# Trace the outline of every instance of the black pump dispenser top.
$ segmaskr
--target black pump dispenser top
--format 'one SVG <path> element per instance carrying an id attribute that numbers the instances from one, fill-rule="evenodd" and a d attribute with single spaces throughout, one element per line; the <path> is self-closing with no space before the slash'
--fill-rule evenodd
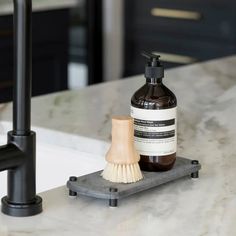
<path id="1" fill-rule="evenodd" d="M 145 67 L 145 77 L 148 79 L 160 79 L 164 77 L 164 68 L 160 61 L 160 55 L 156 55 L 151 53 L 143 52 L 142 55 L 148 59 L 147 63 Z"/>

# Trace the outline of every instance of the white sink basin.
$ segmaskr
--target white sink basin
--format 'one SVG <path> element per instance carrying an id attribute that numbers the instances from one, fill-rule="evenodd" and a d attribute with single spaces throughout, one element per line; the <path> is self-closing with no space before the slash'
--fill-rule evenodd
<path id="1" fill-rule="evenodd" d="M 37 132 L 37 169 L 37 192 L 41 192 L 64 185 L 71 175 L 79 176 L 103 169 L 105 165 L 104 154 L 106 150 L 106 143 L 101 142 L 101 146 L 99 146 L 99 141 L 89 139 L 81 137 L 72 137 L 68 134 L 63 135 L 53 131 L 37 128 L 33 129 Z M 7 138 L 6 131 L 10 129 L 11 124 L 7 122 L 0 122 L 0 145 L 5 144 Z M 6 195 L 7 176 L 7 172 L 0 172 L 0 197 Z M 74 145 L 76 146 L 70 147 L 62 146 L 63 141 L 61 137 L 74 139 Z M 78 146 L 75 145 L 75 142 L 78 142 Z M 47 143 L 50 138 L 51 143 Z M 67 142 L 71 145 L 73 143 Z M 97 155 L 96 152 L 96 146 L 97 148 Z M 78 150 L 82 148 L 82 151 Z M 58 142 L 58 144 L 54 143 Z"/>

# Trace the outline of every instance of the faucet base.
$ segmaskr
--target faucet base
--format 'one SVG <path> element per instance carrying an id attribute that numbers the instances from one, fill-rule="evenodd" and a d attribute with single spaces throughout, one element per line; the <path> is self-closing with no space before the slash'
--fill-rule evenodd
<path id="1" fill-rule="evenodd" d="M 9 202 L 7 197 L 2 198 L 2 204 L 1 208 L 2 212 L 3 213 L 10 216 L 21 217 L 33 216 L 38 214 L 42 212 L 42 198 L 38 196 L 36 196 L 34 200 L 30 203 L 26 204 L 13 203 Z"/>

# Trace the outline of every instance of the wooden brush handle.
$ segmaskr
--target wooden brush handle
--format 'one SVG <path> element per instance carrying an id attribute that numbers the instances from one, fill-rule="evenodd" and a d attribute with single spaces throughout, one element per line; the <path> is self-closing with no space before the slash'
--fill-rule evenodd
<path id="1" fill-rule="evenodd" d="M 133 125 L 134 121 L 132 117 L 128 116 L 116 116 L 112 117 L 112 143 L 110 148 L 107 154 L 106 155 L 106 160 L 111 163 L 118 164 L 130 164 L 137 163 L 140 159 L 140 157 L 136 150 L 134 146 L 134 129 Z"/>

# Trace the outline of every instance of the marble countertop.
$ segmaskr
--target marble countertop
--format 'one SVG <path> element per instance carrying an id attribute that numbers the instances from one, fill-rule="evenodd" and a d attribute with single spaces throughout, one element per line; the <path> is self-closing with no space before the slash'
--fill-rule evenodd
<path id="1" fill-rule="evenodd" d="M 236 160 L 236 95 L 236 56 L 225 58 L 174 69 L 167 71 L 164 82 L 176 95 L 178 99 L 178 155 L 199 160 L 202 165 L 199 179 L 195 181 L 189 178 L 185 178 L 177 181 L 121 201 L 119 208 L 113 209 L 106 206 L 106 202 L 84 197 L 73 199 L 68 199 L 66 186 L 40 194 L 44 197 L 44 211 L 41 215 L 24 219 L 11 218 L 0 214 L 0 236 L 37 235 L 130 235 L 186 235 L 195 236 L 236 235 L 236 227 L 234 222 L 236 217 L 236 184 L 235 180 Z M 101 144 L 110 140 L 111 116 L 117 114 L 129 114 L 129 105 L 131 96 L 145 81 L 141 75 L 128 79 L 105 83 L 76 91 L 63 92 L 34 98 L 32 102 L 32 123 L 36 126 L 55 130 L 55 135 L 44 138 L 79 150 L 80 146 L 75 137 L 82 136 L 91 138 L 87 147 L 87 152 L 91 151 L 93 144 L 93 140 L 101 140 Z M 0 109 L 0 121 L 11 121 L 12 104 L 1 104 Z M 57 132 L 65 135 L 58 138 Z M 96 142 L 96 147 L 100 146 Z"/>
<path id="2" fill-rule="evenodd" d="M 65 8 L 69 8 L 75 6 L 81 0 L 32 0 L 33 7 L 33 11 L 38 11 L 51 10 Z M 12 14 L 13 10 L 13 0 L 1 0 L 0 3 L 0 15 L 5 15 Z"/>

